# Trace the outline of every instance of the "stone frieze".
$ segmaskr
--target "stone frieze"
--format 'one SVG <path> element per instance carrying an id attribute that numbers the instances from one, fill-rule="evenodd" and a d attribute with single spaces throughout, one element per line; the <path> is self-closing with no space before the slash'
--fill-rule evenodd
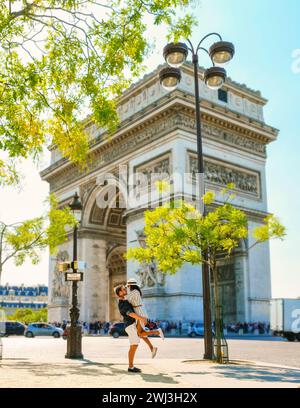
<path id="1" fill-rule="evenodd" d="M 195 119 L 188 115 L 178 112 L 163 116 L 152 123 L 144 126 L 115 143 L 106 148 L 100 148 L 93 153 L 89 159 L 89 166 L 87 170 L 83 172 L 73 165 L 59 173 L 49 178 L 51 191 L 55 191 L 88 174 L 102 167 L 123 157 L 127 154 L 137 150 L 139 148 L 161 138 L 165 134 L 177 129 L 187 130 L 195 132 Z M 215 126 L 203 123 L 203 127 L 204 137 L 218 141 L 260 155 L 264 155 L 265 149 L 264 144 L 241 135 L 237 135 L 224 130 Z"/>
<path id="2" fill-rule="evenodd" d="M 260 183 L 260 176 L 259 172 L 254 171 L 235 166 L 221 161 L 217 161 L 209 158 L 204 158 L 205 172 L 205 181 L 212 184 L 222 187 L 226 187 L 230 183 L 234 183 L 236 191 L 251 195 L 257 198 L 261 198 Z M 189 172 L 194 176 L 197 172 L 198 166 L 196 154 L 192 153 L 189 153 L 188 162 L 189 160 Z"/>

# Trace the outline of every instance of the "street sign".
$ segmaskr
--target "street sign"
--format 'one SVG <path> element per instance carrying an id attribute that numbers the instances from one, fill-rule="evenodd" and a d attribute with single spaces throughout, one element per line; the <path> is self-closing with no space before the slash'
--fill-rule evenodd
<path id="1" fill-rule="evenodd" d="M 65 273 L 65 281 L 83 281 L 83 273 L 81 272 L 74 273 L 72 272 L 69 272 Z"/>

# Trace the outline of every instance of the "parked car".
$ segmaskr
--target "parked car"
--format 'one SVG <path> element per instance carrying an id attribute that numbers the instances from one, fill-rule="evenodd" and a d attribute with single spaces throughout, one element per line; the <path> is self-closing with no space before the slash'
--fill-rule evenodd
<path id="1" fill-rule="evenodd" d="M 24 334 L 25 334 L 26 337 L 31 338 L 37 336 L 53 336 L 54 338 L 58 338 L 62 336 L 63 336 L 64 330 L 53 325 L 48 324 L 44 323 L 33 323 L 29 324 Z"/>
<path id="2" fill-rule="evenodd" d="M 201 323 L 195 323 L 191 326 L 189 326 L 188 330 L 188 334 L 190 337 L 194 337 L 199 336 L 204 337 L 204 324 L 200 322 Z M 214 329 L 212 329 L 212 333 L 214 337 L 215 334 Z"/>
<path id="3" fill-rule="evenodd" d="M 124 323 L 115 323 L 110 327 L 109 334 L 115 338 L 118 338 L 120 336 L 127 336 L 127 334 L 124 327 L 125 327 Z"/>
<path id="4" fill-rule="evenodd" d="M 23 324 L 17 321 L 8 321 L 4 322 L 1 322 L 0 328 L 1 336 L 18 335 L 23 335 L 26 329 L 26 326 Z"/>
<path id="5" fill-rule="evenodd" d="M 188 335 L 191 337 L 202 336 L 204 336 L 204 324 L 202 323 L 194 323 L 193 325 L 189 327 L 188 331 Z"/>

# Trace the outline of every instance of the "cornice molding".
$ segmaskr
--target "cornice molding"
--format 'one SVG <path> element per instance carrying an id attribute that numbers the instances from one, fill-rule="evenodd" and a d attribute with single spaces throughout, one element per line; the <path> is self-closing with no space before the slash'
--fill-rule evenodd
<path id="1" fill-rule="evenodd" d="M 94 162 L 98 162 L 98 169 L 105 164 L 100 159 L 102 154 L 110 149 L 113 151 L 123 142 L 122 154 L 131 152 L 130 145 L 134 145 L 135 150 L 139 147 L 149 143 L 157 138 L 157 129 L 151 137 L 151 127 L 155 127 L 160 129 L 160 138 L 168 133 L 177 129 L 189 130 L 188 131 L 196 134 L 196 125 L 194 117 L 194 106 L 189 96 L 180 91 L 176 91 L 169 95 L 164 97 L 158 102 L 147 108 L 144 113 L 140 113 L 135 121 L 125 121 L 115 135 L 110 137 L 106 135 L 95 141 L 90 150 L 88 162 L 92 162 L 92 170 L 81 173 L 77 166 L 65 159 L 61 159 L 44 170 L 40 174 L 42 179 L 51 183 L 55 176 L 64 177 L 72 171 L 78 180 L 95 170 Z M 276 130 L 265 125 L 261 124 L 256 125 L 248 120 L 248 124 L 242 122 L 241 117 L 234 119 L 227 112 L 227 116 L 221 112 L 223 108 L 219 107 L 217 112 L 212 103 L 203 103 L 201 115 L 203 123 L 207 125 L 211 124 L 234 133 L 238 136 L 241 135 L 251 141 L 266 144 L 276 139 L 277 134 Z M 185 115 L 191 121 L 188 127 L 181 123 L 179 118 Z M 171 126 L 161 123 L 175 117 L 172 128 Z M 140 139 L 133 143 L 132 139 Z M 141 136 L 145 132 L 149 134 Z M 204 133 L 204 139 L 208 136 Z M 249 153 L 254 150 L 248 149 Z M 178 118 L 178 123 L 176 123 L 176 118 Z M 115 153 L 114 161 L 117 155 Z M 264 155 L 263 151 L 260 155 Z"/>

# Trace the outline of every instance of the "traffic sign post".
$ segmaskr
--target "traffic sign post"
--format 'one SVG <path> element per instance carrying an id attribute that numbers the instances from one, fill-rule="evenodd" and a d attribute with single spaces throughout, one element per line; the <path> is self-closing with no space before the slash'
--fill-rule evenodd
<path id="1" fill-rule="evenodd" d="M 65 281 L 83 281 L 83 272 L 68 272 L 66 273 L 65 274 Z"/>

